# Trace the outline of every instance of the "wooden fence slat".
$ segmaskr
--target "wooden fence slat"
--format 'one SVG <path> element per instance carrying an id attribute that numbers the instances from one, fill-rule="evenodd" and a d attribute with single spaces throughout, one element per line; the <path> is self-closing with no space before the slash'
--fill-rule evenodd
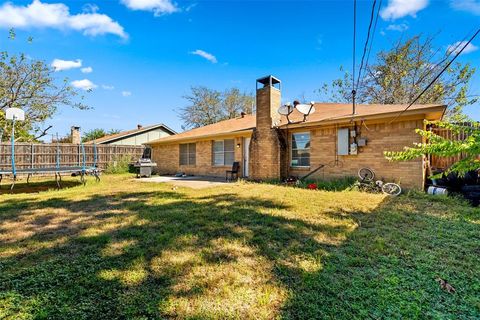
<path id="1" fill-rule="evenodd" d="M 31 168 L 52 167 L 56 166 L 57 154 L 57 147 L 59 149 L 60 166 L 78 166 L 82 165 L 83 157 L 80 145 L 74 144 L 43 144 L 21 143 L 15 143 L 15 153 L 16 167 L 20 169 Z M 143 154 L 144 146 L 112 145 L 99 145 L 97 148 L 97 164 L 99 168 L 105 169 L 109 163 L 124 156 L 129 156 L 132 160 L 140 158 Z M 0 143 L 0 169 L 9 169 L 11 166 L 11 153 L 12 151 L 10 143 Z M 86 161 L 86 165 L 93 165 L 94 161 L 94 151 L 95 149 L 93 145 L 84 145 Z"/>
<path id="2" fill-rule="evenodd" d="M 430 156 L 430 163 L 432 168 L 439 169 L 445 169 L 449 167 L 460 160 L 465 158 L 466 154 L 463 153 L 458 155 L 448 157 Z M 434 126 L 430 129 L 437 135 L 448 140 L 455 141 L 463 141 L 469 137 L 468 132 L 464 131 L 457 133 L 455 133 L 448 129 L 444 128 L 439 128 Z M 462 125 L 467 126 L 471 126 L 471 123 L 462 123 Z"/>

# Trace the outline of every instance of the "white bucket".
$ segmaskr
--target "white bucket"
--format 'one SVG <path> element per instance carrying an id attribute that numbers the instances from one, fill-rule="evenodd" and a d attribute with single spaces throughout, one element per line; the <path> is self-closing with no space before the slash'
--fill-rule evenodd
<path id="1" fill-rule="evenodd" d="M 437 187 L 431 186 L 427 189 L 427 193 L 431 195 L 446 195 L 448 194 L 448 190 L 447 189 L 442 187 Z"/>

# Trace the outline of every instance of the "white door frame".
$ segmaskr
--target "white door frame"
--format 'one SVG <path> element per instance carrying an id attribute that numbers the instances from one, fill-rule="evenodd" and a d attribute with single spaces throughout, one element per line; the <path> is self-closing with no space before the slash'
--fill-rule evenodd
<path id="1" fill-rule="evenodd" d="M 243 166 L 243 177 L 248 177 L 249 175 L 249 161 L 250 159 L 249 148 L 251 140 L 251 138 L 243 138 L 243 154 L 242 159 L 243 157 L 243 163 L 242 168 Z"/>

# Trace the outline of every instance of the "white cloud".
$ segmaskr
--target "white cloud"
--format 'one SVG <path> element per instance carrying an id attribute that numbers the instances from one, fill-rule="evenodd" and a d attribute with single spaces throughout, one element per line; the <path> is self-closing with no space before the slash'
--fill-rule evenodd
<path id="1" fill-rule="evenodd" d="M 132 95 L 133 94 L 129 91 L 122 91 L 121 93 L 123 97 L 128 97 Z"/>
<path id="2" fill-rule="evenodd" d="M 452 0 L 450 3 L 451 7 L 455 9 L 472 13 L 476 15 L 480 15 L 480 0 Z"/>
<path id="3" fill-rule="evenodd" d="M 60 71 L 67 70 L 75 68 L 80 68 L 82 65 L 82 60 L 78 59 L 74 61 L 68 60 L 56 59 L 55 58 L 51 64 L 55 71 Z"/>
<path id="4" fill-rule="evenodd" d="M 409 27 L 406 23 L 403 23 L 399 24 L 392 24 L 388 25 L 386 29 L 389 30 L 393 31 L 397 31 L 401 32 L 405 31 L 409 29 Z"/>
<path id="5" fill-rule="evenodd" d="M 76 80 L 71 82 L 72 86 L 76 88 L 81 89 L 86 91 L 94 89 L 98 87 L 98 86 L 94 84 L 94 83 L 87 79 L 82 79 L 84 80 Z"/>
<path id="6" fill-rule="evenodd" d="M 460 41 L 453 44 L 452 44 L 447 47 L 447 51 L 448 53 L 452 52 L 456 54 L 458 52 L 464 47 L 467 42 L 468 41 Z M 480 48 L 470 43 L 465 47 L 465 48 L 461 54 L 465 54 L 473 52 L 478 50 Z"/>
<path id="7" fill-rule="evenodd" d="M 216 57 L 213 55 L 209 53 L 202 50 L 197 49 L 196 51 L 190 52 L 191 54 L 200 56 L 204 58 L 213 63 L 217 63 L 218 62 Z"/>
<path id="8" fill-rule="evenodd" d="M 93 68 L 91 67 L 85 67 L 81 69 L 81 72 L 84 73 L 89 73 L 93 72 Z"/>
<path id="9" fill-rule="evenodd" d="M 102 88 L 105 90 L 113 90 L 114 88 L 114 86 L 112 85 L 108 85 L 102 84 Z"/>
<path id="10" fill-rule="evenodd" d="M 380 11 L 380 16 L 385 20 L 393 20 L 404 17 L 409 15 L 416 18 L 416 13 L 421 10 L 428 6 L 428 0 L 389 0 L 388 5 Z"/>
<path id="11" fill-rule="evenodd" d="M 34 27 L 41 28 L 69 29 L 83 32 L 84 35 L 94 36 L 108 34 L 113 34 L 124 38 L 128 37 L 123 28 L 119 23 L 111 19 L 109 16 L 91 11 L 73 15 L 69 13 L 69 7 L 62 3 L 43 3 L 39 0 L 33 0 L 33 2 L 25 6 L 17 5 L 7 2 L 0 7 L 0 27 L 11 28 L 30 28 Z"/>
<path id="12" fill-rule="evenodd" d="M 122 3 L 128 8 L 132 10 L 152 11 L 156 17 L 165 14 L 170 14 L 181 10 L 170 0 L 121 0 Z"/>

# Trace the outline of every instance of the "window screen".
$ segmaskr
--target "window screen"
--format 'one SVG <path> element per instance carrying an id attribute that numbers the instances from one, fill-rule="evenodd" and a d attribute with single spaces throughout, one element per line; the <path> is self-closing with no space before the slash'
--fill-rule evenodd
<path id="1" fill-rule="evenodd" d="M 180 144 L 180 165 L 195 165 L 196 163 L 196 144 L 194 143 L 190 143 L 188 144 Z"/>
<path id="2" fill-rule="evenodd" d="M 232 165 L 234 161 L 235 157 L 235 144 L 234 139 L 227 139 L 225 140 L 218 140 L 213 142 L 213 165 L 218 166 L 228 165 Z"/>
<path id="3" fill-rule="evenodd" d="M 291 141 L 291 167 L 306 167 L 310 166 L 310 133 L 293 133 Z"/>

